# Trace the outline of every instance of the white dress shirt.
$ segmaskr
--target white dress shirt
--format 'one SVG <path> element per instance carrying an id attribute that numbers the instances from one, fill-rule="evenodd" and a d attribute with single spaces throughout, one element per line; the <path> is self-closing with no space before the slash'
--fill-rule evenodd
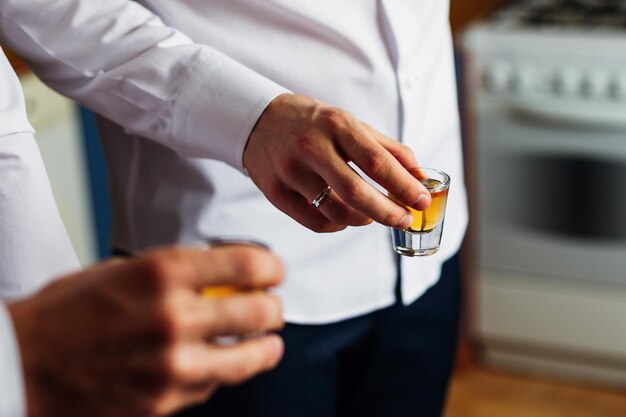
<path id="1" fill-rule="evenodd" d="M 349 111 L 378 130 L 412 147 L 420 164 L 449 172 L 452 180 L 441 252 L 431 257 L 401 259 L 403 300 L 410 304 L 438 280 L 441 264 L 459 249 L 467 219 L 451 39 L 449 28 L 447 0 L 300 0 L 296 2 L 289 0 L 142 0 L 145 5 L 159 14 L 166 24 L 182 29 L 192 40 L 212 46 L 261 75 L 298 94 L 309 95 Z M 155 142 L 127 135 L 106 122 L 101 130 L 110 170 L 114 202 L 114 246 L 133 251 L 173 242 L 192 243 L 212 236 L 239 236 L 266 242 L 286 263 L 286 283 L 277 291 L 283 298 L 286 320 L 298 323 L 327 323 L 363 314 L 393 304 L 397 270 L 388 228 L 375 224 L 331 234 L 315 234 L 277 210 L 241 171 L 241 148 L 237 144 L 235 161 L 195 159 Z M 254 81 L 242 76 L 231 85 L 232 79 L 208 81 L 197 94 L 219 97 L 219 103 L 229 110 L 228 119 L 216 120 L 208 111 L 206 126 L 195 135 L 208 143 L 231 141 L 223 127 L 238 121 L 245 137 L 255 120 L 248 108 L 232 101 L 232 90 L 240 91 L 240 97 L 255 97 Z"/>

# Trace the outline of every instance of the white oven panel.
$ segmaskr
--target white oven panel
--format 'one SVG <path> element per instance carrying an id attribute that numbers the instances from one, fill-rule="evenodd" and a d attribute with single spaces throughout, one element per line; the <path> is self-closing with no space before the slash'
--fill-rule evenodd
<path id="1" fill-rule="evenodd" d="M 478 143 L 478 218 L 480 234 L 480 264 L 491 267 L 626 285 L 624 262 L 626 250 L 626 132 L 618 131 L 600 132 L 529 121 L 526 117 L 506 112 L 496 112 L 481 115 L 477 123 Z"/>

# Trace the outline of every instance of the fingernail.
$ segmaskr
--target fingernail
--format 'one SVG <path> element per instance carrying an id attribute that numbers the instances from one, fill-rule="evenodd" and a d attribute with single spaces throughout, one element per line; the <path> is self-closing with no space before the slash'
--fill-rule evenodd
<path id="1" fill-rule="evenodd" d="M 401 228 L 405 228 L 409 226 L 410 226 L 413 221 L 413 216 L 410 212 L 409 214 L 407 214 L 403 217 L 402 222 Z"/>
<path id="2" fill-rule="evenodd" d="M 284 321 L 281 316 L 276 319 L 273 326 L 271 328 L 275 330 L 279 330 L 284 328 L 285 324 L 284 325 Z"/>
<path id="3" fill-rule="evenodd" d="M 273 344 L 272 348 L 273 348 L 275 352 L 277 357 L 281 358 L 284 352 L 284 343 L 282 339 L 278 336 L 277 336 L 273 338 L 272 344 Z"/>

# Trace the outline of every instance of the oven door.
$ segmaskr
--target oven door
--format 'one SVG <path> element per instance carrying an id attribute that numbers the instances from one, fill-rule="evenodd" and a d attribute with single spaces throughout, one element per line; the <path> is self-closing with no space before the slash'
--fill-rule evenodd
<path id="1" fill-rule="evenodd" d="M 480 241 L 479 262 L 484 267 L 552 276 L 621 284 L 626 284 L 626 131 L 618 128 L 603 128 L 595 124 L 575 124 L 570 121 L 537 117 L 531 114 L 518 112 L 497 102 L 481 106 L 478 116 L 477 207 L 476 218 Z"/>

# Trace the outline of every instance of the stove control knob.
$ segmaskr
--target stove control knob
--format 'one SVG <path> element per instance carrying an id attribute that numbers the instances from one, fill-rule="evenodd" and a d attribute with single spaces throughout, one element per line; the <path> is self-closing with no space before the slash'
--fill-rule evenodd
<path id="1" fill-rule="evenodd" d="M 611 79 L 610 86 L 610 94 L 613 99 L 620 100 L 626 100 L 626 73 L 622 72 L 617 74 Z"/>
<path id="2" fill-rule="evenodd" d="M 582 78 L 582 73 L 575 68 L 567 68 L 569 69 L 560 70 L 554 73 L 552 81 L 552 87 L 553 91 L 559 94 L 566 95 L 573 95 L 579 92 Z"/>
<path id="3" fill-rule="evenodd" d="M 488 91 L 495 92 L 500 92 L 506 89 L 507 85 L 509 84 L 510 72 L 510 68 L 509 64 L 502 62 L 497 62 L 486 67 L 483 72 L 483 85 Z"/>
<path id="4" fill-rule="evenodd" d="M 599 70 L 595 70 L 590 72 L 583 78 L 582 85 L 582 90 L 583 94 L 589 97 L 604 97 L 608 95 L 610 90 L 609 87 L 610 81 L 608 73 L 604 71 Z"/>
<path id="5" fill-rule="evenodd" d="M 511 90 L 512 90 L 518 93 L 523 93 L 528 92 L 533 89 L 534 83 L 534 72 L 532 68 L 527 66 L 523 66 L 518 69 L 514 71 L 511 77 L 509 82 Z"/>

